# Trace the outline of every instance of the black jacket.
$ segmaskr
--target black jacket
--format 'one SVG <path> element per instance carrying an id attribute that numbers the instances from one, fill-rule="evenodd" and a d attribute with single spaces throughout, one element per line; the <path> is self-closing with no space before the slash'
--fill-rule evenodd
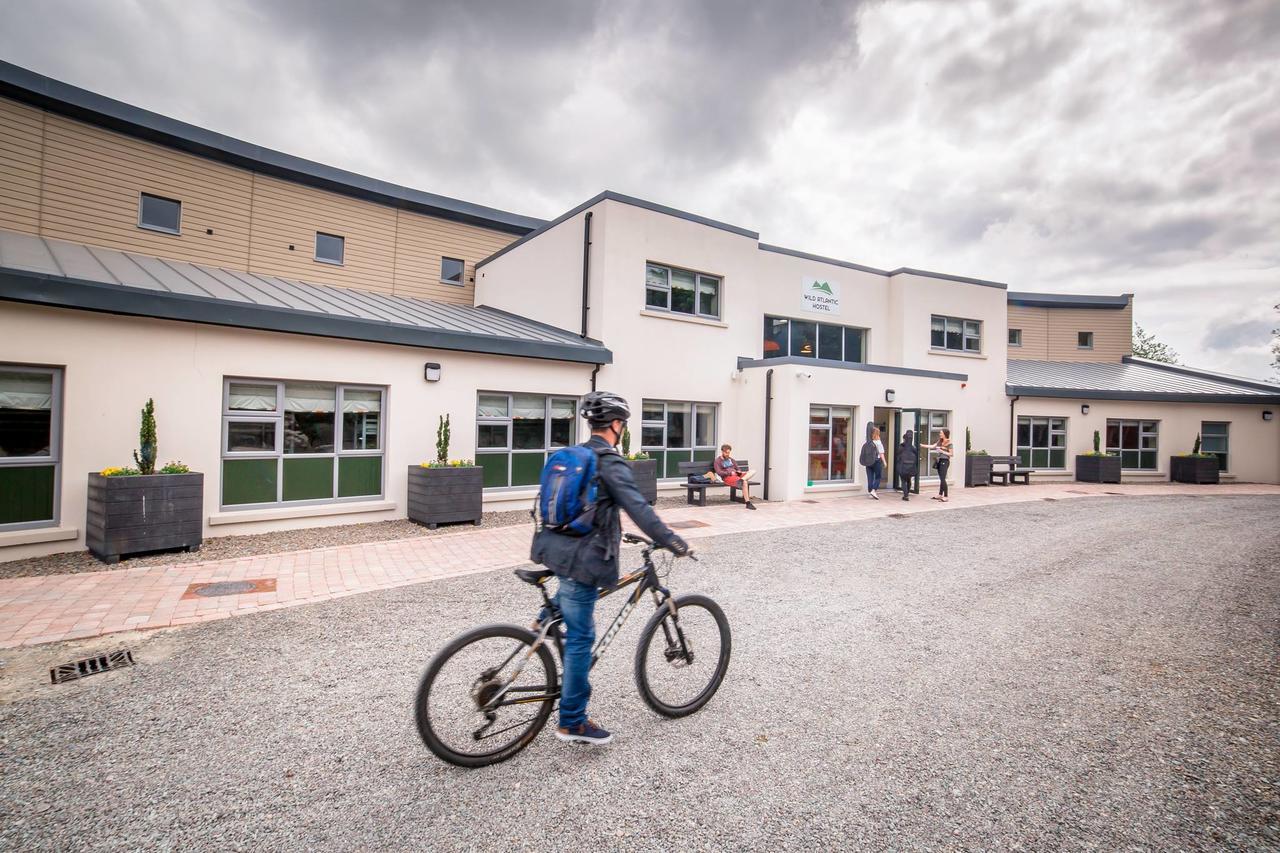
<path id="1" fill-rule="evenodd" d="M 896 466 L 900 473 L 916 473 L 918 467 L 919 455 L 918 451 L 914 445 L 910 443 L 904 442 L 898 446 L 897 451 Z"/>
<path id="2" fill-rule="evenodd" d="M 656 514 L 639 491 L 630 467 L 618 451 L 598 436 L 593 436 L 586 444 L 597 451 L 599 489 L 597 497 L 596 523 L 591 533 L 579 537 L 566 535 L 550 530 L 543 530 L 535 534 L 531 550 L 531 561 L 546 566 L 558 575 L 599 587 L 611 585 L 618 580 L 618 555 L 621 539 L 620 509 L 625 511 L 647 536 L 661 546 L 668 546 L 682 541 Z"/>

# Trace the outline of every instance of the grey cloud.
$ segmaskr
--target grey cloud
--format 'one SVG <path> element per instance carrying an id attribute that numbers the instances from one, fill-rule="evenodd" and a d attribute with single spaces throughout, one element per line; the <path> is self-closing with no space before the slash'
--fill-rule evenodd
<path id="1" fill-rule="evenodd" d="M 1203 345 L 1207 350 L 1228 351 L 1249 347 L 1259 347 L 1267 345 L 1271 341 L 1272 329 L 1276 324 L 1270 320 L 1252 320 L 1238 321 L 1220 320 L 1210 326 L 1204 337 Z"/>

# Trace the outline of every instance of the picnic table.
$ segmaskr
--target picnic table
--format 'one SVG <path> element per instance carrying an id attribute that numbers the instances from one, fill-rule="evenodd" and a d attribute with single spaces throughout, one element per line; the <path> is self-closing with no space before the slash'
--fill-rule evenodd
<path id="1" fill-rule="evenodd" d="M 1020 480 L 1024 484 L 1029 485 L 1029 478 L 1031 474 L 1036 472 L 1034 468 L 1021 467 L 1021 459 L 1017 456 L 991 456 L 992 465 L 991 478 L 992 482 L 999 480 L 1003 486 L 1007 486 Z M 996 466 L 1004 466 L 1003 470 Z"/>

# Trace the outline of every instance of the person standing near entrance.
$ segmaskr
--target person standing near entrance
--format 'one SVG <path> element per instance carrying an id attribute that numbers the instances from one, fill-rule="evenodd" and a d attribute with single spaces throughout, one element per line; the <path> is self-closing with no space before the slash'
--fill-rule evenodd
<path id="1" fill-rule="evenodd" d="M 953 454 L 953 449 L 949 429 L 943 428 L 940 432 L 940 437 L 938 443 L 931 445 L 922 445 L 923 448 L 937 450 L 939 454 L 934 466 L 938 473 L 939 479 L 939 494 L 932 498 L 946 503 L 949 499 L 949 493 L 947 479 L 947 475 Z"/>
<path id="2" fill-rule="evenodd" d="M 860 452 L 860 463 L 865 467 L 867 474 L 867 488 L 869 496 L 874 499 L 879 500 L 878 490 L 881 484 L 886 464 L 885 451 L 879 427 L 872 427 L 870 434 Z"/>
<path id="3" fill-rule="evenodd" d="M 909 501 L 912 481 L 918 471 L 919 454 L 914 442 L 914 434 L 912 430 L 907 430 L 903 435 L 902 443 L 897 447 L 895 457 L 895 477 L 899 479 L 902 490 L 902 501 Z"/>

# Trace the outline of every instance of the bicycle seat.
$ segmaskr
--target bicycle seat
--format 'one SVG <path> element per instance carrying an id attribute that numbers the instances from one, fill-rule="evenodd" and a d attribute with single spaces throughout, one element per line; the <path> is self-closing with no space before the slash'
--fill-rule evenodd
<path id="1" fill-rule="evenodd" d="M 540 585 L 555 574 L 550 569 L 517 569 L 514 573 L 519 579 L 527 583 L 535 585 Z"/>

